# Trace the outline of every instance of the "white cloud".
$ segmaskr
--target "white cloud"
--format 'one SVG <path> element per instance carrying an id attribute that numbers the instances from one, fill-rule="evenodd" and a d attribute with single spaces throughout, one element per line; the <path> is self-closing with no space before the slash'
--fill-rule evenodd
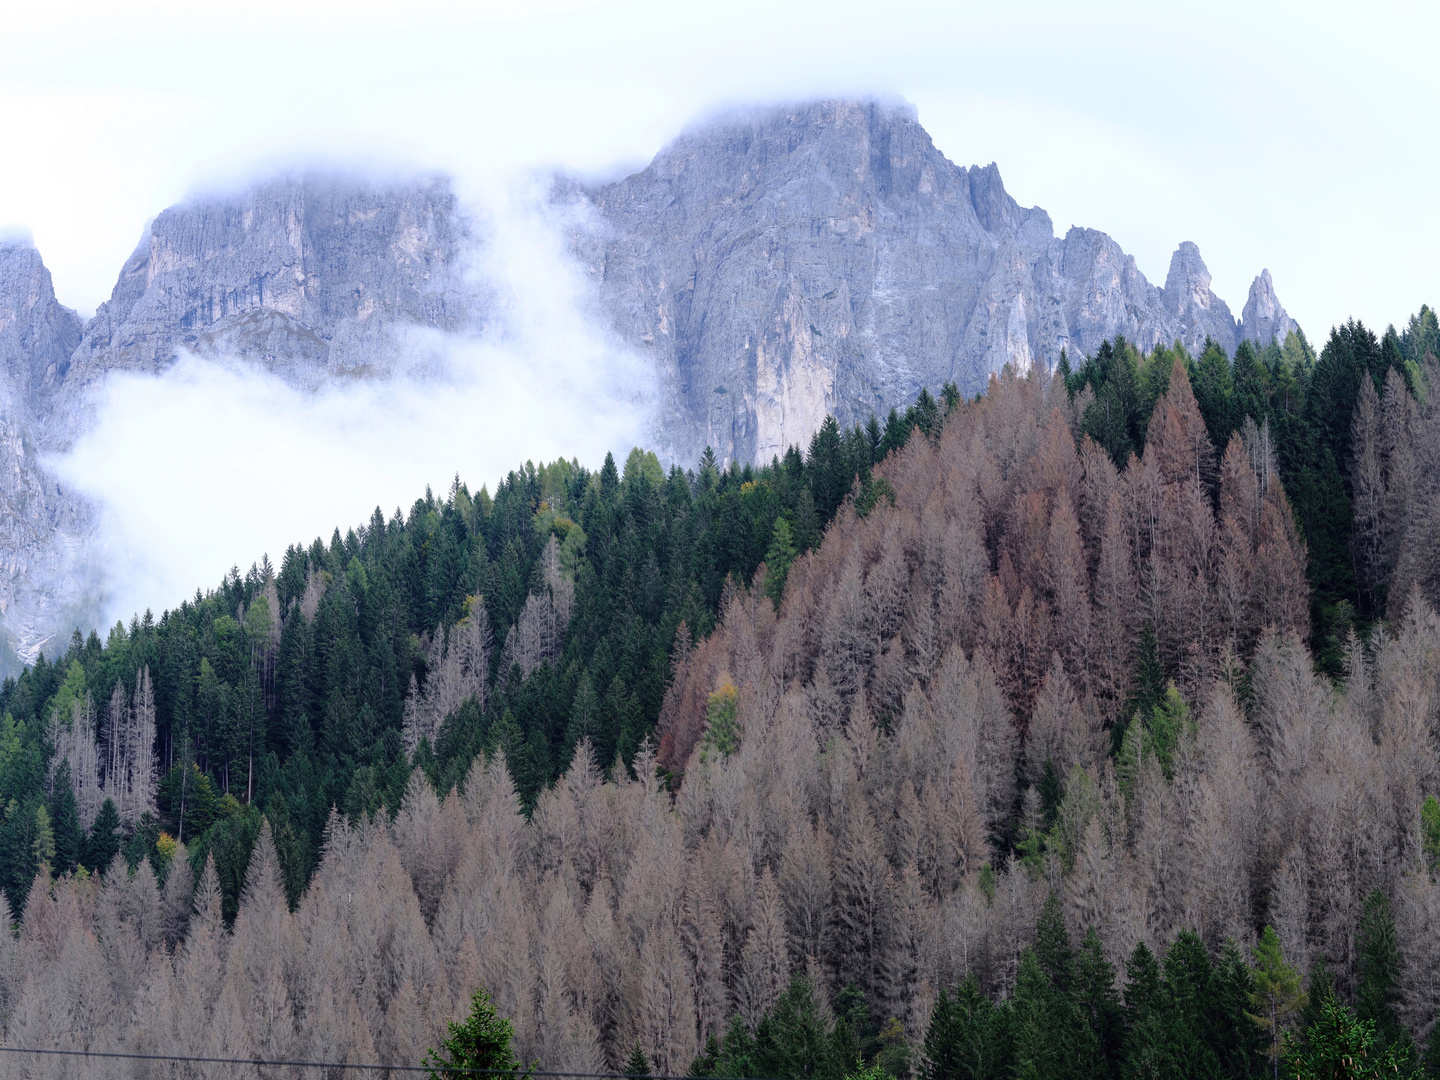
<path id="1" fill-rule="evenodd" d="M 232 564 L 244 569 L 266 552 L 277 565 L 286 547 L 365 522 L 378 504 L 388 519 L 397 506 L 407 510 L 428 483 L 442 498 L 456 473 L 475 491 L 524 463 L 576 457 L 590 467 L 647 439 L 652 394 L 646 369 L 593 321 L 579 268 L 565 256 L 557 220 L 534 199 L 492 189 L 486 244 L 477 254 L 477 271 L 499 296 L 499 320 L 479 338 L 415 331 L 400 366 L 412 371 L 392 378 L 332 384 L 308 393 L 242 362 L 184 357 L 161 377 L 112 374 L 96 397 L 96 422 L 68 453 L 51 463 L 63 481 L 98 506 L 99 539 L 93 555 L 103 568 L 105 622 L 149 608 L 159 613 L 204 587 L 214 587 Z"/>
<path id="2" fill-rule="evenodd" d="M 105 91 L 64 87 L 17 87 L 0 84 L 0 114 L 6 117 L 7 166 L 0 170 L 0 226 L 28 231 L 55 278 L 60 300 L 87 316 L 108 296 L 122 264 L 140 236 L 146 220 L 184 193 L 186 178 L 182 142 L 188 129 L 204 117 L 207 103 L 181 93 L 162 93 L 116 88 Z"/>
<path id="3" fill-rule="evenodd" d="M 918 102 L 942 149 L 961 165 L 994 160 L 1025 202 L 1047 207 L 1061 228 L 1072 222 L 1108 231 L 1134 252 L 1149 276 L 1163 278 L 1170 250 L 1183 238 L 1199 243 L 1221 294 L 1238 309 L 1252 276 L 1268 265 L 1284 302 L 1317 337 L 1351 314 L 1381 325 L 1440 295 L 1440 220 L 1430 209 L 1440 150 L 1425 134 L 1440 93 L 1440 74 L 1420 44 L 1435 37 L 1440 11 L 1432 5 L 1226 2 L 1189 7 L 1117 0 L 1078 5 L 1039 0 L 1010 4 L 900 0 L 882 9 L 852 0 L 681 5 L 653 0 L 385 4 L 376 0 L 259 0 L 241 23 L 184 0 L 144 0 L 119 6 L 88 0 L 19 9 L 0 45 L 0 97 L 20 166 L 0 171 L 0 221 L 29 223 L 66 302 L 88 310 L 106 296 L 143 223 L 204 174 L 283 152 L 365 153 L 473 175 L 542 162 L 601 172 L 647 160 L 688 118 L 719 103 L 859 92 L 896 93 Z"/>

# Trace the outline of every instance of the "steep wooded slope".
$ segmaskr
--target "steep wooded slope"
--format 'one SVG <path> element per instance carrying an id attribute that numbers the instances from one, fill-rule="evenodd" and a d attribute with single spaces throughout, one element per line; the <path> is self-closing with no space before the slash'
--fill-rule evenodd
<path id="1" fill-rule="evenodd" d="M 1248 944 L 1263 921 L 1275 926 L 1292 963 L 1326 960 L 1343 995 L 1360 981 L 1355 934 L 1372 889 L 1393 896 L 1401 963 L 1395 1008 L 1422 1041 L 1440 1003 L 1440 893 L 1416 825 L 1423 800 L 1437 789 L 1435 734 L 1440 621 L 1422 598 L 1366 651 L 1355 641 L 1343 685 L 1317 676 L 1295 628 L 1304 626 L 1305 591 L 1279 485 L 1236 438 L 1220 463 L 1217 527 L 1202 424 L 1180 368 L 1152 421 L 1146 455 L 1119 474 L 1090 446 L 1074 447 L 1061 386 L 1038 375 L 997 379 L 985 400 L 953 411 L 935 442 L 919 435 L 881 470 L 893 489 L 860 518 L 847 506 L 817 552 L 795 561 L 778 615 L 762 584 L 731 590 L 716 634 L 678 661 L 667 710 L 666 752 L 689 766 L 673 798 L 649 749 L 605 778 L 586 742 L 526 820 L 503 751 L 476 761 L 462 786 L 440 798 L 417 770 L 393 822 L 330 820 L 322 865 L 291 912 L 269 822 L 260 824 L 232 931 L 224 925 L 221 880 L 210 861 L 194 869 L 183 848 L 162 857 L 163 890 L 145 858 L 131 876 L 119 857 L 103 879 L 37 876 L 18 940 L 0 935 L 0 1001 L 8 1038 L 26 1044 L 174 1050 L 216 1055 L 412 1061 L 478 984 L 515 1020 L 519 1054 L 554 1069 L 618 1068 L 638 1041 L 658 1072 L 679 1072 L 735 1015 L 753 1028 L 799 971 L 832 998 L 853 985 L 868 1016 L 892 1019 L 913 1044 L 925 1029 L 938 991 L 972 974 L 988 995 L 1014 989 L 1049 893 L 1074 939 L 1094 928 L 1102 955 L 1119 968 L 1141 943 L 1160 956 L 1189 928 L 1186 949 Z M 1143 637 L 1152 624 L 1154 672 L 1115 681 L 1098 661 L 1126 635 Z M 1171 673 L 1180 681 L 1146 709 L 1120 711 L 1114 703 Z M 1068 646 L 1095 640 L 1097 678 L 1067 667 Z M 1100 580 L 1133 582 L 1130 605 L 1116 610 Z M 1086 538 L 1095 493 L 1104 496 L 1099 541 Z M 1129 715 L 1117 752 L 1103 725 Z M 1232 580 L 1239 559 L 1263 574 Z"/>

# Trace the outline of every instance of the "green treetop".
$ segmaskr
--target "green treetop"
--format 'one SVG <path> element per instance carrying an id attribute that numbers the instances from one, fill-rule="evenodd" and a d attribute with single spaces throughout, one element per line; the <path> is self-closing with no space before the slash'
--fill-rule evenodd
<path id="1" fill-rule="evenodd" d="M 1296 1080 L 1376 1080 L 1389 1076 L 1411 1077 L 1414 1073 L 1406 1053 L 1398 1047 L 1381 1048 L 1377 1045 L 1374 1022 L 1358 1020 L 1355 1014 L 1329 997 L 1323 1002 L 1319 1019 L 1307 1030 L 1304 1047 L 1290 1034 L 1286 1035 L 1283 1057 L 1288 1073 Z"/>
<path id="2" fill-rule="evenodd" d="M 523 1069 L 512 1049 L 513 1027 L 511 1022 L 499 1016 L 488 994 L 482 988 L 473 992 L 471 1013 L 462 1023 L 448 1022 L 449 1033 L 440 1048 L 428 1052 L 423 1064 L 431 1070 L 431 1080 L 456 1080 L 473 1075 L 477 1069 L 495 1075 L 510 1073 L 523 1080 L 531 1075 L 531 1069 Z"/>
<path id="3" fill-rule="evenodd" d="M 1274 1063 L 1274 1078 L 1278 1080 L 1282 1032 L 1289 1022 L 1305 1005 L 1307 1000 L 1299 973 L 1285 961 L 1281 943 L 1273 928 L 1267 925 L 1254 951 L 1254 987 L 1249 996 L 1253 1012 L 1248 1015 L 1266 1033 L 1270 1043 L 1269 1053 Z"/>
<path id="4" fill-rule="evenodd" d="M 651 1064 L 640 1043 L 636 1041 L 633 1046 L 625 1065 L 624 1070 L 625 1077 L 633 1078 L 646 1078 L 650 1076 L 651 1070 Z"/>

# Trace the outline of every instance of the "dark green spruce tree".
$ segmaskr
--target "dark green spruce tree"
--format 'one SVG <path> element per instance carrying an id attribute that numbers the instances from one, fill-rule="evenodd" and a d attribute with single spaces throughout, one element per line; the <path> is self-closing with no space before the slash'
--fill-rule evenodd
<path id="1" fill-rule="evenodd" d="M 624 1075 L 631 1080 L 641 1080 L 650 1076 L 651 1072 L 651 1063 L 640 1044 L 637 1040 L 633 1045 L 623 1070 Z"/>
<path id="2" fill-rule="evenodd" d="M 55 852 L 53 871 L 58 875 L 73 871 L 80 865 L 85 855 L 86 837 L 80 821 L 72 787 L 70 763 L 66 760 L 56 770 L 53 781 L 54 789 L 49 802 L 49 811 L 54 838 Z"/>
<path id="3" fill-rule="evenodd" d="M 122 842 L 120 833 L 121 821 L 114 801 L 106 797 L 92 825 L 86 844 L 84 862 L 87 868 L 94 873 L 103 873 L 120 850 Z"/>
<path id="4" fill-rule="evenodd" d="M 1383 1052 L 1392 1049 L 1408 1060 L 1415 1054 L 1413 1040 L 1398 1015 L 1402 959 L 1392 908 L 1388 897 L 1381 889 L 1375 889 L 1366 900 L 1356 940 L 1358 964 L 1358 982 L 1355 1001 L 1355 1011 L 1359 1021 L 1373 1023 L 1376 1044 Z"/>

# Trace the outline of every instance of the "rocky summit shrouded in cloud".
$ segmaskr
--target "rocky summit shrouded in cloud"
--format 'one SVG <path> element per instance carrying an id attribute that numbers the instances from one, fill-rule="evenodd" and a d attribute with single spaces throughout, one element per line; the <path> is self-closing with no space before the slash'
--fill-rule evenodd
<path id="1" fill-rule="evenodd" d="M 972 395 L 1003 365 L 1055 364 L 1063 350 L 1078 358 L 1119 333 L 1144 348 L 1181 341 L 1193 353 L 1209 338 L 1231 352 L 1242 339 L 1282 339 L 1294 325 L 1276 299 L 1268 271 L 1256 278 L 1240 322 L 1210 289 L 1210 276 L 1193 242 L 1179 245 L 1163 288 L 1151 284 L 1109 235 L 1077 227 L 1058 237 L 1045 210 L 1021 207 L 1005 192 L 997 166 L 960 168 L 938 151 L 909 106 L 840 100 L 727 115 L 692 126 L 637 174 L 599 188 L 561 180 L 551 205 L 613 334 L 650 364 L 660 387 L 653 439 L 677 461 L 689 464 L 709 445 L 722 460 L 765 460 L 811 438 L 828 412 L 850 425 L 950 382 Z M 240 362 L 310 391 L 355 378 L 399 378 L 423 363 L 424 338 L 480 333 L 497 304 L 471 263 L 488 241 L 443 177 L 378 182 L 333 175 L 279 177 L 238 192 L 198 198 L 160 213 L 120 272 L 112 296 L 87 322 L 58 302 L 40 255 L 26 241 L 0 244 L 0 610 L 7 669 L 101 615 L 106 570 L 96 552 L 95 508 L 54 480 L 43 455 L 65 452 L 91 425 L 97 390 L 111 373 L 162 374 L 184 353 Z"/>
<path id="2" fill-rule="evenodd" d="M 1119 334 L 1145 349 L 1179 340 L 1195 354 L 1209 337 L 1231 353 L 1240 340 L 1282 340 L 1294 326 L 1275 297 L 1268 271 L 1255 278 L 1241 322 L 1210 288 L 1210 275 L 1195 243 L 1179 244 L 1163 288 L 1152 285 L 1108 234 L 1073 226 L 1060 238 L 1044 209 L 1022 207 L 1005 191 L 997 166 L 960 168 L 939 152 L 909 106 L 834 100 L 730 115 L 695 126 L 662 151 L 644 171 L 603 187 L 570 189 L 597 209 L 599 225 L 574 240 L 622 336 L 653 357 L 667 395 L 662 436 L 682 461 L 711 445 L 722 459 L 764 460 L 810 438 L 829 411 L 847 425 L 910 403 L 920 388 L 952 381 L 971 395 L 1005 364 L 1055 363 L 1064 349 L 1074 359 Z"/>
<path id="3" fill-rule="evenodd" d="M 242 361 L 295 385 L 313 389 L 338 379 L 387 375 L 416 353 L 405 336 L 412 329 L 455 331 L 476 327 L 483 293 L 465 285 L 462 261 L 469 237 L 448 180 L 381 184 L 335 175 L 276 178 L 239 193 L 200 199 L 166 210 L 153 221 L 120 273 L 111 297 L 88 322 L 58 302 L 40 255 L 26 241 L 0 244 L 0 550 L 0 615 L 5 639 L 0 665 L 32 660 L 48 642 L 100 617 L 105 571 L 89 550 L 97 538 L 93 506 L 57 484 L 41 457 L 64 451 L 90 426 L 96 391 L 110 373 L 163 374 L 183 352 Z M 226 437 L 224 418 L 216 418 L 216 438 Z"/>

